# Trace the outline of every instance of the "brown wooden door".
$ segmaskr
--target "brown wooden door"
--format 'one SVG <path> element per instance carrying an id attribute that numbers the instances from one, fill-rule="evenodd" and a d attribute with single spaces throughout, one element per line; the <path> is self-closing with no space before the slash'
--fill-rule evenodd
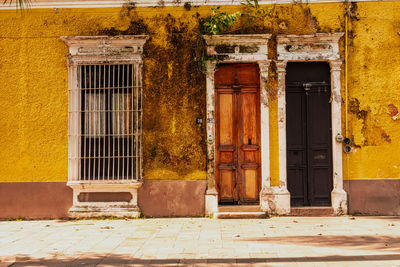
<path id="1" fill-rule="evenodd" d="M 332 178 L 332 154 L 330 88 L 330 76 L 329 65 L 326 63 L 288 63 L 287 67 L 286 86 L 286 112 L 287 118 L 286 122 L 287 134 L 287 169 L 288 189 L 291 194 L 291 206 L 331 206 Z"/>
<path id="2" fill-rule="evenodd" d="M 216 170 L 217 188 L 219 192 L 219 203 L 249 204 L 254 203 L 258 203 L 259 199 L 260 181 L 260 122 L 259 77 L 259 70 L 257 64 L 223 64 L 218 66 L 215 76 L 216 138 Z"/>

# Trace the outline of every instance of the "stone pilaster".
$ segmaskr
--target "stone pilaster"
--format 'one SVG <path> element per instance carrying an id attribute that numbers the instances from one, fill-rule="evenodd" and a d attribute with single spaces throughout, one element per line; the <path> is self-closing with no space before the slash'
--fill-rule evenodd
<path id="1" fill-rule="evenodd" d="M 270 181 L 268 181 L 269 186 L 264 186 L 260 194 L 261 209 L 270 214 L 285 215 L 290 213 L 290 194 L 287 189 L 286 164 L 286 111 L 285 88 L 286 61 L 276 61 L 278 76 L 278 122 L 279 144 L 279 186 L 270 186 Z"/>
<path id="2" fill-rule="evenodd" d="M 215 164 L 215 108 L 214 85 L 214 76 L 216 68 L 216 62 L 210 60 L 207 64 L 206 82 L 207 96 L 206 100 L 207 112 L 206 124 L 207 126 L 207 189 L 205 197 L 205 211 L 206 215 L 210 215 L 218 211 L 218 193 L 216 189 Z"/>
<path id="3" fill-rule="evenodd" d="M 342 60 L 330 60 L 331 74 L 331 101 L 332 123 L 332 149 L 333 153 L 332 157 L 333 173 L 333 189 L 331 193 L 332 205 L 335 214 L 338 215 L 347 214 L 347 194 L 343 188 L 343 178 L 342 147 L 342 143 L 336 141 L 335 136 L 341 133 L 341 91 L 340 93 L 341 85 L 340 78 L 341 74 L 341 70 Z"/>

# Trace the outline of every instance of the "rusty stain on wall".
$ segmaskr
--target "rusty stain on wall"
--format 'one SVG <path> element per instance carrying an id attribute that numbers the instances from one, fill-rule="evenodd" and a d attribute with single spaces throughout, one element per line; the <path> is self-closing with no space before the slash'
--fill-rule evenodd
<path id="1" fill-rule="evenodd" d="M 398 118 L 399 113 L 397 107 L 393 104 L 389 104 L 388 107 L 389 113 L 391 117 L 393 120 L 397 120 Z"/>
<path id="2" fill-rule="evenodd" d="M 355 98 L 350 101 L 349 108 L 349 112 L 355 115 L 357 119 L 362 124 L 361 133 L 362 137 L 358 134 L 355 131 L 353 135 L 354 146 L 360 148 L 364 146 L 376 146 L 381 145 L 385 142 L 391 143 L 390 136 L 386 132 L 379 124 L 379 120 L 373 119 L 374 114 L 372 114 L 371 108 L 364 109 L 360 109 L 360 104 L 359 99 Z"/>

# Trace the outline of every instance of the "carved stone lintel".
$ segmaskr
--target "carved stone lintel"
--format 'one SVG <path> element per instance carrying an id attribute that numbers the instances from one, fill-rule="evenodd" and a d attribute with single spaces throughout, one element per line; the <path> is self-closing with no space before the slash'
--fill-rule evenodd
<path id="1" fill-rule="evenodd" d="M 277 59 L 280 60 L 303 61 L 310 61 L 333 60 L 340 59 L 339 50 L 339 40 L 345 33 L 315 33 L 317 34 L 305 35 L 286 35 L 282 34 L 277 36 L 277 52 L 278 54 Z"/>
<path id="2" fill-rule="evenodd" d="M 217 61 L 222 62 L 252 62 L 260 60 L 268 60 L 268 42 L 271 37 L 271 34 L 238 34 L 233 35 L 203 35 L 204 39 L 207 45 L 207 55 L 219 55 L 223 56 Z"/>
<path id="3" fill-rule="evenodd" d="M 81 58 L 90 57 L 89 58 L 101 57 L 99 58 L 118 56 L 120 57 L 136 55 L 141 55 L 143 52 L 143 47 L 146 42 L 150 37 L 146 35 L 122 35 L 120 36 L 61 36 L 60 38 L 68 45 L 69 49 L 69 55 L 73 57 Z"/>

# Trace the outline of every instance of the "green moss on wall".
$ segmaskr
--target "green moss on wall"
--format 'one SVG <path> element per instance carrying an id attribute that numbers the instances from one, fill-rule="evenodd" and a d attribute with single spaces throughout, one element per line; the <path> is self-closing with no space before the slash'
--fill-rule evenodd
<path id="1" fill-rule="evenodd" d="M 151 37 L 144 47 L 143 96 L 143 139 L 144 173 L 146 179 L 205 179 L 205 124 L 196 125 L 196 118 L 202 118 L 205 122 L 205 78 L 200 67 L 199 51 L 204 50 L 204 44 L 198 29 L 198 14 L 191 14 L 177 18 L 170 14 L 158 15 L 145 20 L 134 10 L 127 15 L 130 19 L 128 27 L 122 31 L 112 27 L 99 29 L 98 34 L 116 35 L 121 34 L 133 35 L 138 34 L 147 34 Z"/>

